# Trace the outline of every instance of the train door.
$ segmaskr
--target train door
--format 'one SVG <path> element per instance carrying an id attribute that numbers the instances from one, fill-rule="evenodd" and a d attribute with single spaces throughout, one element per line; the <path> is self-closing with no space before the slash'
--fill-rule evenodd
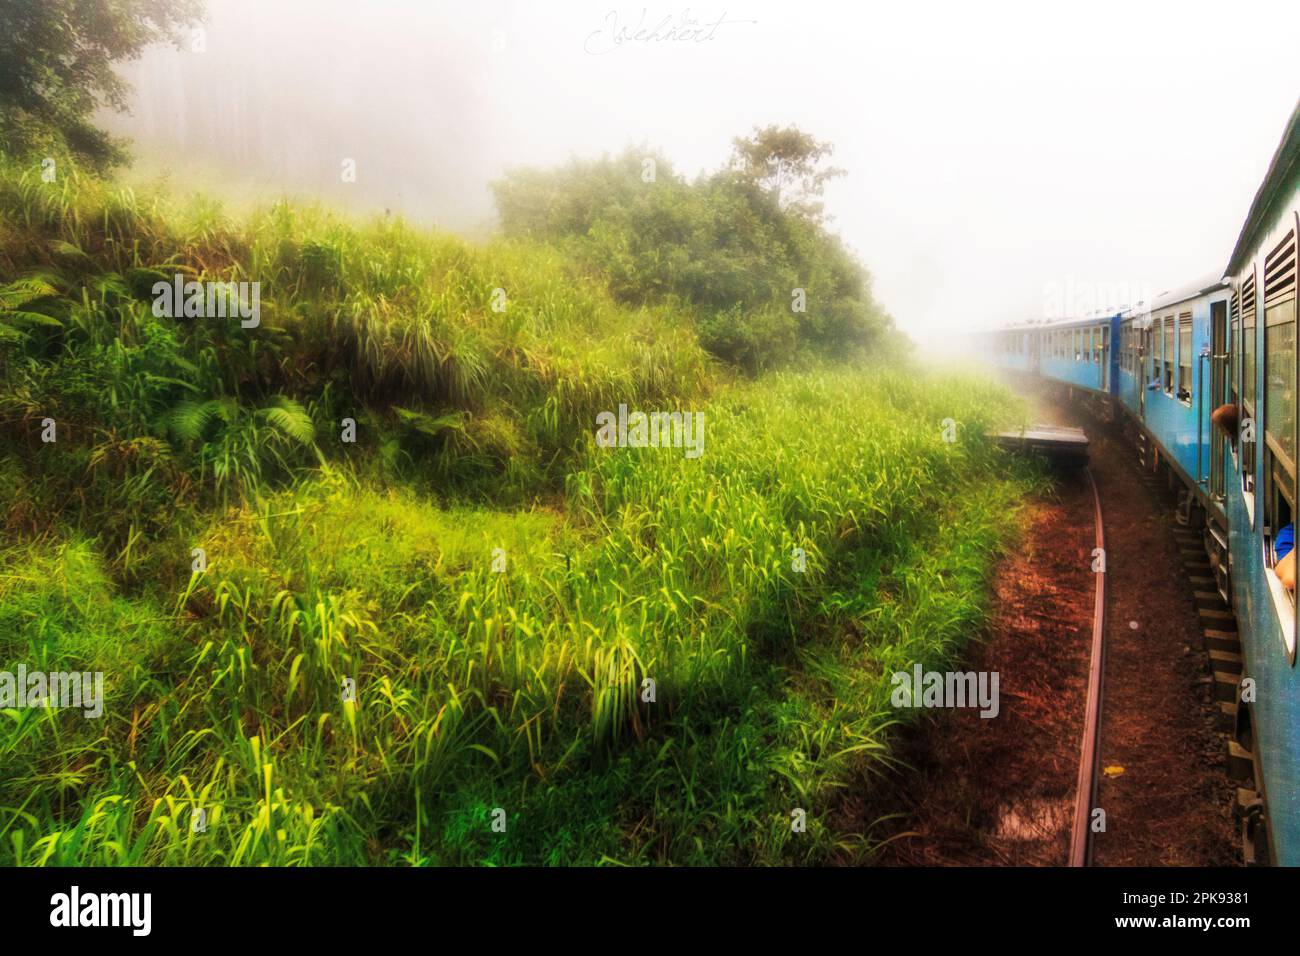
<path id="1" fill-rule="evenodd" d="M 1229 358 L 1227 344 L 1227 301 L 1211 303 L 1211 379 L 1209 407 L 1205 411 L 1206 415 L 1229 401 L 1227 393 L 1227 363 Z M 1221 429 L 1215 428 L 1206 420 L 1202 426 L 1209 429 L 1211 437 L 1210 483 L 1209 488 L 1212 499 L 1218 501 L 1224 500 L 1224 436 Z"/>

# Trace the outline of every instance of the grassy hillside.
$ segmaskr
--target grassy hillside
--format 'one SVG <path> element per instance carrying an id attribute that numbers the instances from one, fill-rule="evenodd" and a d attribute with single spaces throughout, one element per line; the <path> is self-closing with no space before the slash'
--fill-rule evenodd
<path id="1" fill-rule="evenodd" d="M 180 205 L 75 173 L 50 183 L 11 161 L 0 173 L 0 668 L 104 671 L 105 716 L 46 709 L 0 710 L 0 862 L 27 864 L 769 863 L 869 859 L 871 822 L 843 818 L 836 793 L 865 786 L 890 757 L 888 672 L 948 660 L 978 631 L 986 579 L 1019 494 L 1033 479 L 981 440 L 985 426 L 1018 413 L 1002 390 L 878 364 L 831 364 L 817 354 L 834 323 L 789 330 L 808 345 L 794 366 L 748 378 L 749 362 L 710 346 L 709 310 L 681 289 L 633 296 L 590 246 L 524 233 L 479 247 L 387 219 L 362 223 L 283 203 L 237 222 L 206 200 Z M 261 323 L 154 317 L 150 287 L 175 275 L 261 282 Z M 596 447 L 595 415 L 618 407 L 705 412 L 705 451 Z M 194 806 L 208 810 L 206 833 L 188 828 Z M 807 810 L 808 832 L 791 832 L 792 809 Z M 962 423 L 956 443 L 942 440 L 946 418 Z M 343 419 L 357 422 L 357 442 L 343 441 Z M 344 679 L 355 681 L 357 702 L 340 699 Z M 57 442 L 40 440 L 47 418 L 57 423 Z"/>

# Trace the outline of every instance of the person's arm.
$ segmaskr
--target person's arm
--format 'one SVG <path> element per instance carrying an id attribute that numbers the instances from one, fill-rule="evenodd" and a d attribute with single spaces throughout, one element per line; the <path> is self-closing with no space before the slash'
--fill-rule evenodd
<path id="1" fill-rule="evenodd" d="M 1296 583 L 1296 570 L 1295 566 L 1296 552 L 1294 547 L 1284 558 L 1277 562 L 1274 568 L 1275 573 L 1283 585 L 1289 590 L 1294 591 Z"/>

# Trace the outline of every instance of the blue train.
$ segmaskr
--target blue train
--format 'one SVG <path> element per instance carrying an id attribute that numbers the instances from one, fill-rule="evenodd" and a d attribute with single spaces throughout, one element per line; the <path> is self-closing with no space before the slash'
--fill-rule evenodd
<path id="1" fill-rule="evenodd" d="M 1043 322 L 987 333 L 981 345 L 995 365 L 1067 385 L 1071 396 L 1131 429 L 1149 465 L 1172 475 L 1184 488 L 1180 506 L 1203 532 L 1219 593 L 1235 613 L 1242 661 L 1241 683 L 1227 707 L 1235 730 L 1234 754 L 1253 763 L 1257 800 L 1245 801 L 1243 832 L 1248 857 L 1281 865 L 1300 865 L 1300 675 L 1296 667 L 1296 597 L 1282 579 L 1294 565 L 1284 562 L 1296 512 L 1296 431 L 1298 236 L 1300 232 L 1300 109 L 1297 105 L 1223 272 L 1113 314 L 1080 320 Z"/>

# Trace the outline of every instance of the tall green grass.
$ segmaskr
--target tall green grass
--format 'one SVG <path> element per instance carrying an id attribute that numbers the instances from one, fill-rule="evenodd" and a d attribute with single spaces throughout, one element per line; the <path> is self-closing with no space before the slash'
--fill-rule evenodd
<path id="1" fill-rule="evenodd" d="M 0 667 L 105 672 L 105 716 L 38 708 L 0 710 L 0 863 L 29 865 L 688 864 L 869 861 L 875 820 L 849 815 L 843 794 L 864 795 L 893 759 L 889 672 L 952 660 L 979 631 L 990 567 L 1014 534 L 1016 501 L 1036 478 L 983 440 L 985 428 L 1018 414 L 1007 393 L 979 381 L 869 366 L 817 367 L 740 380 L 705 356 L 687 303 L 632 307 L 614 301 L 602 276 L 574 266 L 549 246 L 520 241 L 474 246 L 385 219 L 362 224 L 283 203 L 237 221 L 206 201 L 181 208 L 77 174 L 52 185 L 7 165 L 0 191 Z M 262 281 L 262 327 L 154 318 L 146 290 L 169 273 Z M 705 412 L 705 453 L 595 446 L 595 413 L 618 407 Z M 45 417 L 60 423 L 57 444 L 38 439 Z M 359 423 L 357 444 L 339 440 L 343 417 Z M 507 289 L 507 312 L 491 311 L 493 289 Z M 944 419 L 961 422 L 957 442 L 944 441 Z M 793 810 L 807 811 L 807 832 L 791 829 Z M 207 812 L 206 832 L 189 827 L 196 807 Z"/>
<path id="2" fill-rule="evenodd" d="M 980 439 L 944 444 L 939 421 L 956 411 L 973 431 L 998 405 L 966 396 L 958 409 L 923 379 L 847 373 L 780 377 L 728 391 L 707 409 L 707 452 L 693 461 L 673 449 L 586 449 L 562 507 L 506 511 L 437 506 L 406 488 L 377 486 L 331 468 L 257 502 L 218 511 L 177 549 L 177 566 L 188 563 L 190 543 L 207 551 L 209 570 L 124 595 L 87 539 L 46 539 L 11 546 L 0 559 L 2 658 L 106 672 L 109 709 L 100 723 L 60 712 L 7 712 L 2 853 L 14 862 L 80 863 L 727 862 L 817 861 L 870 851 L 870 831 L 840 832 L 831 822 L 839 788 L 864 786 L 889 759 L 888 672 L 948 660 L 979 626 L 984 576 L 1006 536 L 1020 485 Z M 208 808 L 208 832 L 191 835 L 185 824 L 192 806 Z M 791 833 L 788 813 L 797 806 L 809 811 L 810 832 Z M 487 826 L 495 806 L 509 814 L 505 835 Z M 340 701 L 343 677 L 357 681 L 357 705 Z M 807 571 L 792 570 L 794 547 L 806 550 Z M 640 699 L 646 677 L 657 685 L 653 705 Z M 496 548 L 505 553 L 506 571 L 492 570 Z"/>

